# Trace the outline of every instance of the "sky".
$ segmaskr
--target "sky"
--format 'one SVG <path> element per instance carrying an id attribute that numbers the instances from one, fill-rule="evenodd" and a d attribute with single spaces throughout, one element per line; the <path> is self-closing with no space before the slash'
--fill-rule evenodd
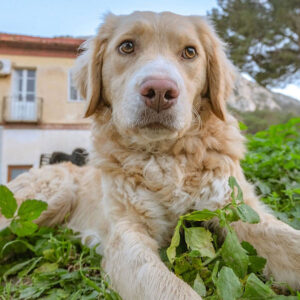
<path id="1" fill-rule="evenodd" d="M 94 34 L 103 14 L 109 11 L 116 14 L 127 14 L 135 10 L 168 11 L 186 15 L 191 14 L 206 15 L 206 12 L 217 6 L 217 0 L 151 0 L 149 1 L 137 0 L 43 0 L 0 0 L 0 32 L 16 33 L 23 34 L 45 36 L 69 35 L 78 36 L 82 36 Z"/>
<path id="2" fill-rule="evenodd" d="M 48 37 L 59 36 L 87 36 L 95 34 L 96 29 L 101 21 L 102 16 L 109 11 L 116 14 L 126 14 L 136 10 L 149 10 L 158 12 L 163 11 L 171 11 L 180 14 L 188 15 L 193 14 L 200 15 L 204 15 L 214 7 L 217 7 L 217 0 L 151 0 L 149 1 L 137 0 L 41 0 L 0 0 L 0 32 Z M 284 89 L 278 88 L 272 90 L 291 96 L 300 100 L 300 83 L 298 84 L 289 84 Z"/>

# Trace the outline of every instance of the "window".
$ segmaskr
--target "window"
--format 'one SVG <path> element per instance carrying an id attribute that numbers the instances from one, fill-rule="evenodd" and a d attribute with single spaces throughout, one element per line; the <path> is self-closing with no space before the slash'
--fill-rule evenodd
<path id="1" fill-rule="evenodd" d="M 36 70 L 32 69 L 13 69 L 12 86 L 12 94 L 10 106 L 10 118 L 15 121 L 36 121 L 37 119 L 36 79 Z"/>
<path id="2" fill-rule="evenodd" d="M 79 102 L 84 101 L 84 100 L 81 96 L 79 92 L 76 88 L 72 78 L 72 74 L 70 70 L 69 73 L 69 81 L 68 79 L 69 85 L 69 101 L 74 102 Z"/>
<path id="3" fill-rule="evenodd" d="M 9 165 L 8 168 L 8 182 L 14 179 L 21 174 L 26 172 L 34 166 L 30 165 Z"/>
<path id="4" fill-rule="evenodd" d="M 13 75 L 13 93 L 14 101 L 21 102 L 34 102 L 35 100 L 36 88 L 36 71 L 32 69 L 15 69 Z"/>

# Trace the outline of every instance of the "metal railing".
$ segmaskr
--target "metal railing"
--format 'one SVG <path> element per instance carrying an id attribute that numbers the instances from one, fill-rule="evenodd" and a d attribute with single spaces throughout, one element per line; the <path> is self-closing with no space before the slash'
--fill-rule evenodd
<path id="1" fill-rule="evenodd" d="M 36 123 L 41 123 L 42 114 L 43 98 L 39 97 L 35 97 L 33 101 L 22 101 L 16 96 L 3 96 L 2 118 L 4 122 L 13 122 Z"/>

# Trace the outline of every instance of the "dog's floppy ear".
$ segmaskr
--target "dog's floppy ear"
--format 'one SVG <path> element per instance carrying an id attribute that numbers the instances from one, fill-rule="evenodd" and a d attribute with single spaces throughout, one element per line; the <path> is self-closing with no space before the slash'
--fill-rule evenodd
<path id="1" fill-rule="evenodd" d="M 112 14 L 106 15 L 104 23 L 100 27 L 96 36 L 86 41 L 80 48 L 83 49 L 83 53 L 77 58 L 72 72 L 74 81 L 81 95 L 86 101 L 85 117 L 89 117 L 96 111 L 97 107 L 101 101 L 101 77 L 103 58 L 107 42 L 113 31 L 116 18 L 118 18 Z"/>
<path id="2" fill-rule="evenodd" d="M 198 33 L 199 33 L 201 42 L 206 52 L 207 64 L 207 86 L 203 96 L 207 96 L 210 100 L 213 112 L 218 118 L 224 121 L 226 118 L 226 101 L 230 95 L 234 86 L 235 74 L 235 70 L 232 64 L 226 56 L 224 49 L 224 44 L 215 32 L 212 25 L 210 25 L 209 21 L 199 17 L 195 18 L 196 24 Z"/>

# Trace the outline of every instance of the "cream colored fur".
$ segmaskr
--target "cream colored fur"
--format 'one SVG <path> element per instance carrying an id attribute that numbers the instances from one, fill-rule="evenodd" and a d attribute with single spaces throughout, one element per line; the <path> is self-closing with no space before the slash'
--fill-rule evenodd
<path id="1" fill-rule="evenodd" d="M 165 300 L 184 299 L 201 299 L 190 287 L 170 272 L 160 260 L 158 249 L 169 244 L 175 224 L 179 216 L 195 209 L 215 209 L 223 207 L 230 199 L 230 191 L 227 182 L 229 176 L 235 176 L 242 188 L 245 201 L 259 213 L 261 221 L 257 226 L 239 222 L 234 225 L 240 240 L 245 240 L 254 245 L 260 255 L 267 259 L 266 275 L 272 275 L 277 280 L 287 282 L 295 288 L 300 288 L 300 232 L 277 220 L 265 210 L 256 197 L 252 187 L 245 179 L 239 163 L 244 153 L 244 139 L 240 133 L 235 119 L 227 113 L 225 102 L 232 89 L 234 79 L 232 66 L 225 56 L 222 43 L 207 22 L 199 17 L 184 17 L 169 13 L 136 12 L 128 16 L 108 15 L 96 36 L 86 43 L 83 54 L 78 58 L 75 68 L 75 79 L 82 94 L 87 100 L 86 116 L 93 116 L 93 151 L 89 166 L 80 168 L 69 164 L 43 167 L 20 176 L 9 184 L 19 201 L 29 198 L 43 199 L 49 203 L 49 209 L 38 219 L 40 224 L 51 225 L 63 222 L 68 214 L 67 225 L 80 232 L 84 242 L 92 246 L 100 242 L 98 250 L 104 257 L 103 267 L 111 278 L 113 286 L 123 298 L 128 300 L 143 299 Z M 157 114 L 147 110 L 139 97 L 138 88 L 144 77 L 151 76 L 172 78 L 181 90 L 177 105 L 162 114 Z M 125 40 L 133 40 L 136 44 L 135 54 L 122 56 L 118 51 L 118 45 Z M 187 46 L 195 46 L 199 55 L 192 61 L 182 60 L 181 51 Z M 163 126 L 157 129 L 147 127 L 152 121 Z"/>

